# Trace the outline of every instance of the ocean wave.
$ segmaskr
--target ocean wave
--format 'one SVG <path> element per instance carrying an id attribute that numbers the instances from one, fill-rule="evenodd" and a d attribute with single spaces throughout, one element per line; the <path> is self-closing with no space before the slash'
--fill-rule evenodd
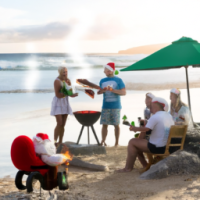
<path id="1" fill-rule="evenodd" d="M 117 55 L 119 54 L 113 55 L 102 55 L 98 54 L 92 55 L 77 55 L 79 56 L 64 54 L 0 54 L 0 70 L 27 70 L 31 69 L 44 70 L 52 70 L 56 69 L 64 63 L 66 67 L 71 68 L 75 68 L 92 67 L 94 68 L 101 67 L 107 63 L 110 62 L 115 62 L 116 67 L 124 67 L 128 66 L 145 57 L 147 55 Z"/>
<path id="2" fill-rule="evenodd" d="M 160 83 L 159 84 L 153 83 L 155 84 L 147 83 L 139 83 L 125 82 L 126 88 L 126 90 L 133 90 L 142 91 L 159 90 L 165 90 L 174 88 L 185 89 L 186 89 L 186 83 L 184 82 Z M 0 93 L 53 93 L 54 91 L 53 87 L 52 89 L 20 89 L 10 90 L 0 91 Z M 194 81 L 192 82 L 190 82 L 189 87 L 192 88 L 200 88 L 200 82 Z"/>
<path id="3" fill-rule="evenodd" d="M 54 92 L 54 89 L 17 89 L 15 90 L 10 90 L 0 91 L 0 93 L 50 93 Z"/>

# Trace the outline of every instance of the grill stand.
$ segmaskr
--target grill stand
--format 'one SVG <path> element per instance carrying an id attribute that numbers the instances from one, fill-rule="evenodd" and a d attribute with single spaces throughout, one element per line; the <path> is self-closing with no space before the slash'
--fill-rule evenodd
<path id="1" fill-rule="evenodd" d="M 93 125 L 89 126 L 87 126 L 88 130 L 88 144 L 90 144 L 90 139 L 89 132 L 89 128 L 90 126 L 92 130 L 96 140 L 99 146 L 100 144 L 98 138 L 94 129 Z M 82 135 L 83 130 L 85 126 L 83 124 L 78 138 L 76 145 L 77 144 L 79 144 L 80 139 Z"/>

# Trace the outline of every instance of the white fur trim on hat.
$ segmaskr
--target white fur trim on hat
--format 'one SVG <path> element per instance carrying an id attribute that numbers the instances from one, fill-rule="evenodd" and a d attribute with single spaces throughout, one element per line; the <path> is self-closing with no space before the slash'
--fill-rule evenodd
<path id="1" fill-rule="evenodd" d="M 156 102 L 162 105 L 163 105 L 164 110 L 167 112 L 168 112 L 168 104 L 166 100 L 160 97 L 154 97 L 152 101 L 152 103 L 156 103 Z"/>
<path id="2" fill-rule="evenodd" d="M 180 90 L 176 88 L 173 88 L 173 90 L 172 88 L 170 92 L 175 94 L 178 95 L 180 94 Z"/>
<path id="3" fill-rule="evenodd" d="M 114 71 L 112 67 L 108 65 L 104 65 L 104 68 L 106 68 L 113 72 Z"/>
<path id="4" fill-rule="evenodd" d="M 147 93 L 146 95 L 152 99 L 156 97 L 151 93 Z"/>

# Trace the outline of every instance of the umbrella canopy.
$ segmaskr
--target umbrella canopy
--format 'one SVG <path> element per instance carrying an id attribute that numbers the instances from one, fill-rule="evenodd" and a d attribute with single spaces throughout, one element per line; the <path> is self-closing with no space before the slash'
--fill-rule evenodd
<path id="1" fill-rule="evenodd" d="M 195 40 L 186 37 L 182 37 L 182 38 L 176 41 L 172 42 L 172 44 L 160 50 L 141 60 L 126 68 L 119 70 L 122 71 L 143 70 L 161 70 L 173 68 L 179 68 L 183 66 L 187 66 L 190 65 L 195 66 L 199 66 L 200 64 L 200 43 L 199 43 Z"/>
<path id="2" fill-rule="evenodd" d="M 179 68 L 184 66 L 186 70 L 187 91 L 188 93 L 188 101 L 190 109 L 191 111 L 190 97 L 189 88 L 188 73 L 187 69 L 190 64 L 194 67 L 200 67 L 200 45 L 197 41 L 187 37 L 183 37 L 178 40 L 173 42 L 172 43 L 172 44 L 156 52 L 141 60 L 126 68 L 119 70 L 122 71 L 129 71 L 150 70 L 162 70 L 166 69 Z"/>

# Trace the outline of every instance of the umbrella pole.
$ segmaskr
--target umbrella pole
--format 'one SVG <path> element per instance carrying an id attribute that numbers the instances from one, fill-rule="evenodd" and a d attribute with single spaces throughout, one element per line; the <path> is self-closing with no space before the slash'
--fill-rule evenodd
<path id="1" fill-rule="evenodd" d="M 187 90 L 188 101 L 189 107 L 191 114 L 191 116 L 193 124 L 194 124 L 192 113 L 191 108 L 190 95 L 189 86 L 188 73 L 188 66 L 185 66 L 186 76 Z"/>
<path id="2" fill-rule="evenodd" d="M 191 108 L 190 97 L 189 85 L 188 74 L 188 67 L 186 66 L 185 68 L 186 72 L 186 76 L 187 90 L 188 102 L 190 110 L 191 112 Z"/>

